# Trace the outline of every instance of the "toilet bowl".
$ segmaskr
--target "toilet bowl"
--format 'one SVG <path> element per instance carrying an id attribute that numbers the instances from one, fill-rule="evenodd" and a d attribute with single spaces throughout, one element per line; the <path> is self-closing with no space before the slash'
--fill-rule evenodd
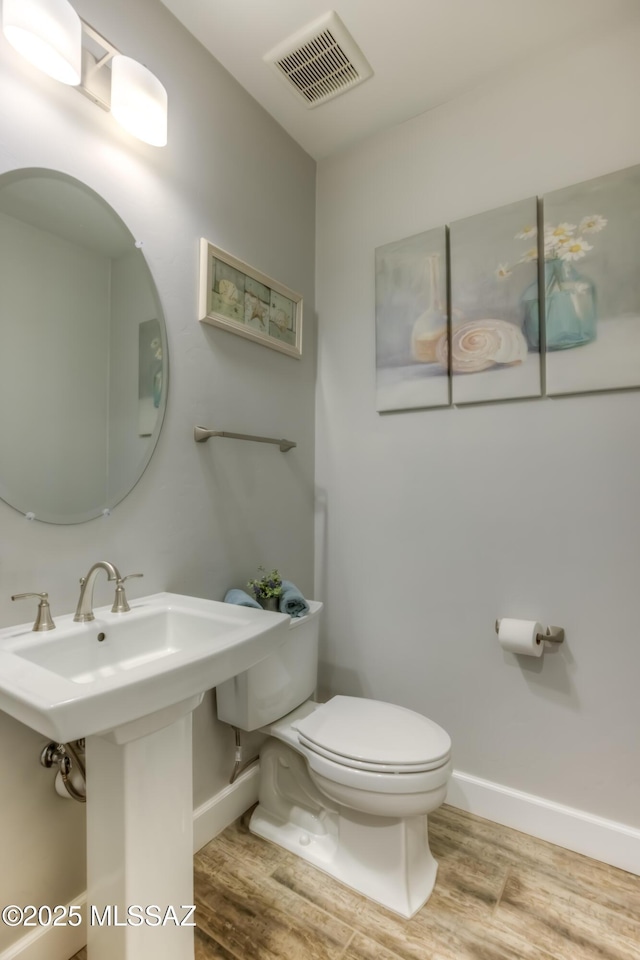
<path id="1" fill-rule="evenodd" d="M 411 917 L 426 901 L 434 888 L 437 866 L 428 845 L 427 815 L 444 801 L 451 772 L 451 742 L 447 733 L 430 719 L 397 705 L 362 698 L 337 696 L 321 704 L 308 699 L 316 683 L 318 622 L 321 604 L 312 601 L 310 615 L 291 623 L 291 641 L 282 645 L 273 656 L 217 688 L 218 717 L 244 730 L 260 730 L 269 735 L 260 752 L 259 802 L 250 821 L 250 831 L 289 850 L 344 883 L 404 917 Z"/>

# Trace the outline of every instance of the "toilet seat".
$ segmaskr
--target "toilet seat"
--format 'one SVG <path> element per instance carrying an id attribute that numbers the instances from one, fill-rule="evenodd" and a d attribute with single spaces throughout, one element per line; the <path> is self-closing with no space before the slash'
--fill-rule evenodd
<path id="1" fill-rule="evenodd" d="M 358 760 L 338 754 L 333 753 L 311 742 L 299 734 L 298 739 L 299 744 L 309 752 L 325 758 L 335 763 L 349 768 L 373 772 L 394 774 L 401 775 L 411 773 L 418 773 L 436 769 L 446 763 L 448 759 L 414 764 L 385 764 Z"/>
<path id="2" fill-rule="evenodd" d="M 437 770 L 448 764 L 451 752 L 451 742 L 447 733 L 431 720 L 415 712 L 393 704 L 361 698 L 336 696 L 304 718 L 295 720 L 292 725 L 297 734 L 299 744 L 309 759 L 322 758 L 340 767 L 381 775 L 390 774 L 401 778 Z M 327 766 L 317 761 L 317 766 Z"/>
<path id="3" fill-rule="evenodd" d="M 418 772 L 377 772 L 338 763 L 299 744 L 299 751 L 306 759 L 313 777 L 322 779 L 326 784 L 320 788 L 330 796 L 334 796 L 332 788 L 327 789 L 327 784 L 340 785 L 358 793 L 363 793 L 380 797 L 396 795 L 411 796 L 426 796 L 445 785 L 451 776 L 452 764 L 450 758 L 435 769 Z"/>

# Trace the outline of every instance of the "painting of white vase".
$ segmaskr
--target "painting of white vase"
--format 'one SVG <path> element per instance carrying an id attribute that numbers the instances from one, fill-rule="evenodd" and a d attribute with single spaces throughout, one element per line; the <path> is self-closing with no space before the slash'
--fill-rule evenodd
<path id="1" fill-rule="evenodd" d="M 446 347 L 448 336 L 446 289 L 446 227 L 439 227 L 417 235 L 378 247 L 375 252 L 376 306 L 376 408 L 379 412 L 413 409 L 449 405 L 450 399 Z"/>
<path id="2" fill-rule="evenodd" d="M 452 399 L 455 404 L 537 396 L 541 395 L 541 374 L 539 346 L 539 324 L 537 286 L 538 266 L 537 237 L 537 199 L 531 198 L 454 222 L 450 226 L 450 253 L 452 325 L 449 363 L 452 377 Z M 537 336 L 528 338 L 525 329 L 525 319 Z M 523 300 L 524 291 L 529 291 L 530 300 L 527 306 Z"/>

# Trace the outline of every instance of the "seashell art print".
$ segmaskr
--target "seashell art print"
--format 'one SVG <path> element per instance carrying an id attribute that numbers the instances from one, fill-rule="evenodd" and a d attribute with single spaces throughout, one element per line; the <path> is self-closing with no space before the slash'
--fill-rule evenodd
<path id="1" fill-rule="evenodd" d="M 452 403 L 457 404 L 537 396 L 541 395 L 541 361 L 536 336 L 528 341 L 524 330 L 525 318 L 531 325 L 532 334 L 539 331 L 538 266 L 535 258 L 523 257 L 517 271 L 508 266 L 522 256 L 522 241 L 531 243 L 530 234 L 535 237 L 538 212 L 535 197 L 453 222 L 450 226 L 450 280 L 452 317 L 451 346 Z M 525 305 L 521 296 L 526 288 L 531 291 L 530 303 Z M 446 357 L 444 345 L 439 354 Z"/>
<path id="2" fill-rule="evenodd" d="M 451 368 L 453 373 L 476 373 L 498 365 L 510 365 L 521 364 L 526 360 L 528 352 L 527 342 L 519 327 L 512 323 L 497 319 L 486 319 L 467 322 L 452 330 L 451 341 Z M 447 337 L 443 334 L 436 346 L 436 360 L 447 370 L 449 353 Z"/>

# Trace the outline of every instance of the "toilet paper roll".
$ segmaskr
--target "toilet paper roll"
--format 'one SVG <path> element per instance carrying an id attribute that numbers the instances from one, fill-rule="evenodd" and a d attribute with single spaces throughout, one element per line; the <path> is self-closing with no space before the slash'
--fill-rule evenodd
<path id="1" fill-rule="evenodd" d="M 499 623 L 498 639 L 504 650 L 517 654 L 539 657 L 543 654 L 544 643 L 536 640 L 538 634 L 544 635 L 544 629 L 539 622 L 509 618 L 502 618 Z"/>

